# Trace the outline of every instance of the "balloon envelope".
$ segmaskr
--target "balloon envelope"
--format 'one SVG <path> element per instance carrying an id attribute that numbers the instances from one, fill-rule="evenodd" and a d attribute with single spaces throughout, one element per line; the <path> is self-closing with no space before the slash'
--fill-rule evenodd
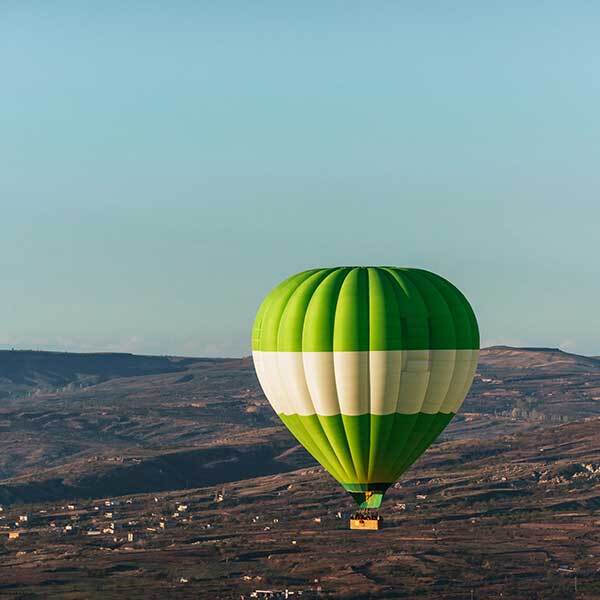
<path id="1" fill-rule="evenodd" d="M 312 455 L 354 498 L 361 507 L 374 508 L 380 506 L 385 490 L 398 479 L 441 433 L 459 409 L 472 382 L 479 354 L 479 334 L 476 318 L 468 302 L 459 290 L 440 276 L 421 269 L 386 267 L 340 267 L 308 270 L 288 278 L 270 292 L 260 306 L 253 328 L 252 345 L 255 368 L 262 387 L 273 408 L 295 437 Z"/>

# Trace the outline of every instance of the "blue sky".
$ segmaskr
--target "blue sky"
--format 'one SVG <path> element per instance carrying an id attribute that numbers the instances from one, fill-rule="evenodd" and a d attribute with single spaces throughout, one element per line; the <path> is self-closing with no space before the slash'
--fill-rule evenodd
<path id="1" fill-rule="evenodd" d="M 466 293 L 478 314 L 484 343 L 555 346 L 581 353 L 600 354 L 598 229 L 600 224 L 600 39 L 597 34 L 600 6 L 591 2 L 503 2 L 493 6 L 475 2 L 241 2 L 100 2 L 2 2 L 0 8 L 0 274 L 2 278 L 0 347 L 127 351 L 195 355 L 247 355 L 251 322 L 262 296 L 283 277 L 308 267 L 342 264 L 391 264 L 425 267 L 449 278 Z"/>

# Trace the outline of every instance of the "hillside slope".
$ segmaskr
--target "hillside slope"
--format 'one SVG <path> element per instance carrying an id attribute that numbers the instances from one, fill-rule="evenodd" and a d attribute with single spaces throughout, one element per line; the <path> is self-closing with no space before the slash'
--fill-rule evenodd
<path id="1" fill-rule="evenodd" d="M 353 501 L 319 468 L 302 469 L 192 490 L 78 501 L 72 506 L 51 503 L 5 508 L 5 523 L 14 523 L 25 511 L 30 517 L 20 539 L 0 544 L 0 596 L 10 598 L 241 598 L 256 589 L 304 590 L 306 598 L 320 586 L 322 597 L 359 600 L 367 598 L 422 598 L 428 600 L 458 600 L 466 598 L 564 599 L 591 600 L 599 597 L 600 511 L 600 450 L 597 445 L 599 418 L 560 425 L 542 426 L 474 444 L 472 440 L 453 440 L 435 445 L 389 494 L 382 508 L 385 522 L 380 532 L 349 531 L 347 521 Z"/>
<path id="2" fill-rule="evenodd" d="M 0 358 L 4 398 L 0 399 L 0 496 L 6 502 L 47 498 L 89 496 L 102 489 L 111 494 L 181 488 L 260 475 L 270 472 L 281 472 L 313 462 L 301 448 L 293 452 L 291 462 L 276 457 L 297 444 L 270 408 L 256 380 L 251 359 L 192 359 L 106 354 L 82 355 L 73 354 L 2 352 Z M 490 439 L 526 428 L 568 422 L 600 414 L 600 360 L 549 349 L 522 349 L 499 347 L 483 350 L 475 382 L 462 410 L 440 440 L 481 438 Z M 209 449 L 219 447 L 221 466 L 217 470 L 203 469 Z M 259 448 L 265 448 L 261 461 L 245 459 Z M 201 466 L 192 470 L 190 456 Z"/>

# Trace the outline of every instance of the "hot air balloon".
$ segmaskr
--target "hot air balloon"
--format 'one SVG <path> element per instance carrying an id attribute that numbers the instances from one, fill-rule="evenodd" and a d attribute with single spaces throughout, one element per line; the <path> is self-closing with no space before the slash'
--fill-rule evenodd
<path id="1" fill-rule="evenodd" d="M 387 267 L 338 267 L 312 269 L 294 275 L 277 286 L 266 296 L 257 313 L 252 333 L 252 352 L 258 379 L 272 407 L 294 436 L 308 451 L 350 494 L 361 509 L 379 509 L 386 490 L 414 463 L 446 427 L 460 407 L 472 383 L 479 355 L 479 332 L 474 312 L 463 294 L 444 278 L 422 269 Z"/>

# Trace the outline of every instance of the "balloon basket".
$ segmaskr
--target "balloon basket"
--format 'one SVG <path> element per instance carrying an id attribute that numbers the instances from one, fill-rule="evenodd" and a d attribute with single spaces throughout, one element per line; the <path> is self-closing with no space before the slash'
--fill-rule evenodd
<path id="1" fill-rule="evenodd" d="M 362 512 L 358 512 L 350 516 L 349 528 L 352 530 L 378 530 L 382 528 L 383 524 L 383 518 L 376 513 Z"/>

